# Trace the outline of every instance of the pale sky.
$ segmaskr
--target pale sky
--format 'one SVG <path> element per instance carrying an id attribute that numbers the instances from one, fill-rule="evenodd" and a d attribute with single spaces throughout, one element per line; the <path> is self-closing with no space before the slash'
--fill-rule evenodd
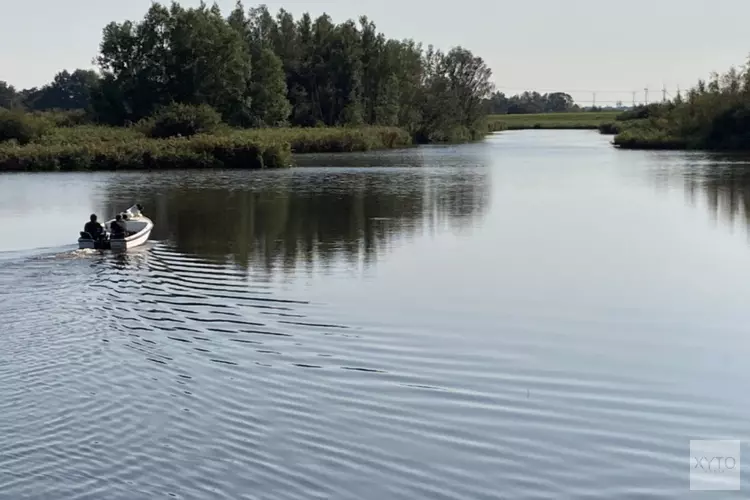
<path id="1" fill-rule="evenodd" d="M 265 1 L 274 14 L 281 6 L 297 16 L 306 11 L 315 16 L 326 12 L 337 22 L 366 15 L 390 38 L 410 38 L 445 49 L 460 44 L 485 59 L 493 71 L 496 85 L 505 93 L 514 94 L 527 89 L 544 91 L 569 91 L 580 103 L 590 103 L 595 90 L 599 104 L 620 99 L 627 103 L 632 101 L 632 91 L 639 91 L 637 99 L 642 101 L 645 87 L 650 89 L 649 100 L 660 99 L 662 86 L 666 86 L 670 94 L 693 85 L 712 71 L 724 71 L 732 65 L 741 65 L 750 51 L 750 39 L 747 35 L 747 21 L 750 17 L 750 0 L 629 0 L 625 2 L 594 0 L 465 0 L 458 2 L 415 0 L 309 0 Z M 19 88 L 44 85 L 61 69 L 88 68 L 97 53 L 102 29 L 109 21 L 140 20 L 152 2 L 148 0 L 0 0 L 0 78 Z M 225 15 L 233 8 L 235 0 L 218 0 Z M 197 5 L 199 0 L 183 0 L 182 5 Z M 257 5 L 246 0 L 245 7 Z"/>

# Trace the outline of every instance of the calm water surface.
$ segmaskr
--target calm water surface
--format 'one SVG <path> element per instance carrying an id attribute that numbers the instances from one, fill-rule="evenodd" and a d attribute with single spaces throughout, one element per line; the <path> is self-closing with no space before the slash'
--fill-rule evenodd
<path id="1" fill-rule="evenodd" d="M 689 439 L 748 438 L 750 250 L 747 227 L 750 204 L 750 163 L 740 158 L 699 154 L 616 151 L 596 132 L 527 131 L 498 134 L 479 144 L 380 153 L 302 158 L 302 168 L 269 172 L 201 172 L 2 175 L 0 185 L 0 498 L 111 499 L 310 499 L 684 498 L 689 492 Z M 74 241 L 91 211 L 104 216 L 140 201 L 156 225 L 150 244 L 126 255 L 78 251 Z"/>

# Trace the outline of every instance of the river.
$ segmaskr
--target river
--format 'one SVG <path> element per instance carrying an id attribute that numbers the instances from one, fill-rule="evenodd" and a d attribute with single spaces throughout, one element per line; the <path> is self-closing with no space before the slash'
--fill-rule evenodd
<path id="1" fill-rule="evenodd" d="M 443 499 L 684 498 L 689 492 L 690 439 L 744 439 L 748 415 L 750 292 L 750 162 L 741 158 L 698 153 L 617 151 L 607 138 L 590 131 L 520 131 L 497 134 L 473 145 L 421 147 L 402 151 L 300 157 L 298 168 L 280 171 L 222 172 L 11 174 L 0 176 L 0 498 L 133 499 Z M 150 243 L 125 255 L 76 250 L 75 239 L 92 211 L 104 217 L 139 201 L 156 224 Z"/>

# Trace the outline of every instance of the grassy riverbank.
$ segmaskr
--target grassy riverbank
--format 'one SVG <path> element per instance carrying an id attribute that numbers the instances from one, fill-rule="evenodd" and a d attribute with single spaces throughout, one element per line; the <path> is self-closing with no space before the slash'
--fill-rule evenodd
<path id="1" fill-rule="evenodd" d="M 560 113 L 526 114 L 500 115 L 490 115 L 487 119 L 491 131 L 535 129 L 598 129 L 601 125 L 614 121 L 619 112 L 604 111 L 606 112 L 582 112 Z"/>
<path id="2" fill-rule="evenodd" d="M 257 169 L 286 167 L 292 164 L 292 153 L 333 152 L 362 151 L 403 147 L 411 144 L 411 137 L 404 131 L 396 127 L 318 128 L 234 129 L 224 128 L 212 134 L 201 134 L 190 137 L 175 137 L 163 139 L 148 138 L 138 127 L 77 126 L 73 127 L 53 127 L 27 144 L 21 145 L 14 141 L 0 142 L 0 171 L 57 171 L 90 170 L 225 168 Z"/>

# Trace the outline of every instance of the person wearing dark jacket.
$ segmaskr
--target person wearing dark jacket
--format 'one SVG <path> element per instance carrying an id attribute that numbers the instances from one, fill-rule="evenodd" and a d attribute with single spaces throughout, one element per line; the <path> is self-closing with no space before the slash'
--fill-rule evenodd
<path id="1" fill-rule="evenodd" d="M 124 238 L 126 235 L 126 227 L 125 223 L 121 214 L 117 214 L 115 222 L 114 220 L 110 225 L 111 235 L 114 238 Z"/>
<path id="2" fill-rule="evenodd" d="M 90 217 L 90 221 L 85 224 L 84 231 L 90 234 L 93 239 L 96 240 L 100 240 L 104 233 L 104 229 L 101 224 L 97 221 L 97 217 L 94 213 Z"/>

